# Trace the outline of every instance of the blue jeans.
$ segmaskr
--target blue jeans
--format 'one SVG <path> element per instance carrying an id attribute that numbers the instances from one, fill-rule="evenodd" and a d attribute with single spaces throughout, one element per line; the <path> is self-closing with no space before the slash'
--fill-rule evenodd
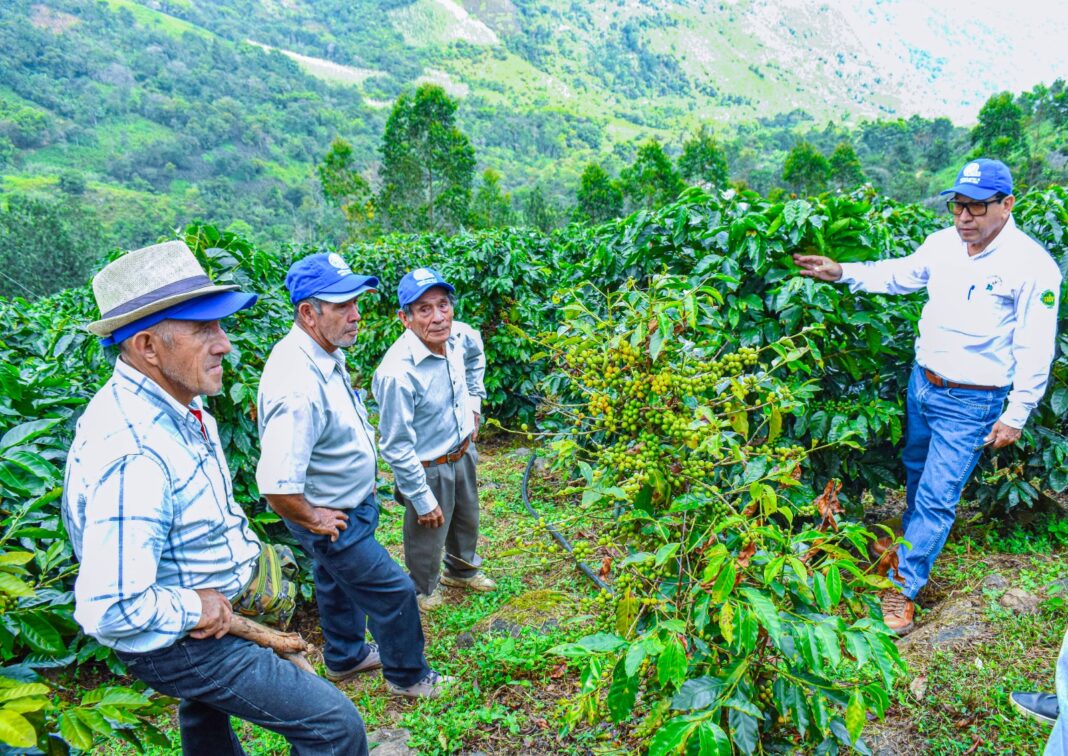
<path id="1" fill-rule="evenodd" d="M 992 390 L 942 388 L 932 385 L 926 378 L 921 367 L 917 364 L 912 371 L 907 394 L 907 429 L 903 460 L 906 471 L 907 506 L 903 518 L 904 538 L 911 546 L 899 548 L 899 564 L 894 576 L 904 587 L 903 594 L 913 600 L 927 582 L 934 562 L 941 551 L 954 521 L 961 493 L 980 457 L 983 441 L 1001 414 L 1008 387 Z"/>
<path id="2" fill-rule="evenodd" d="M 1066 629 L 1057 663 L 1055 679 L 1059 710 L 1059 715 L 1045 747 L 1043 756 L 1068 756 L 1068 629 Z"/>
<path id="3" fill-rule="evenodd" d="M 179 718 L 183 755 L 196 756 L 207 754 L 242 756 L 244 752 L 229 722 L 232 715 L 284 735 L 295 754 L 348 756 L 368 754 L 364 725 L 353 703 L 334 686 L 249 641 L 228 635 L 220 639 L 197 640 L 187 636 L 165 649 L 139 654 L 119 653 L 130 673 L 157 691 L 180 699 Z"/>
<path id="4" fill-rule="evenodd" d="M 346 528 L 333 543 L 328 535 L 319 535 L 288 521 L 284 521 L 304 550 L 313 559 L 316 596 L 325 643 L 324 662 L 332 671 L 343 672 L 357 666 L 370 653 L 364 638 L 368 624 L 378 644 L 385 678 L 398 686 L 407 687 L 418 682 L 431 671 L 424 657 L 425 643 L 414 585 L 411 579 L 374 537 L 379 515 L 378 505 L 372 496 L 358 506 L 346 511 L 349 517 Z"/>

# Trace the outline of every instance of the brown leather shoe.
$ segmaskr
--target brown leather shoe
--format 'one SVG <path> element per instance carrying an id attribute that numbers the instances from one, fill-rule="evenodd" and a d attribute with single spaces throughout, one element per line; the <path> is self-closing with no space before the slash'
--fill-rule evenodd
<path id="1" fill-rule="evenodd" d="M 883 620 L 887 627 L 894 633 L 900 637 L 906 635 L 914 629 L 914 617 L 915 607 L 914 602 L 906 597 L 898 590 L 891 588 L 883 591 L 880 595 Z"/>

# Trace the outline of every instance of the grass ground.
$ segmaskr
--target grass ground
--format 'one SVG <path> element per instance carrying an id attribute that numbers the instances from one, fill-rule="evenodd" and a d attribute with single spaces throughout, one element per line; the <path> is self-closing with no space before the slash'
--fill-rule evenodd
<path id="1" fill-rule="evenodd" d="M 370 674 L 346 686 L 370 731 L 399 726 L 411 731 L 410 746 L 423 754 L 616 754 L 629 752 L 614 730 L 594 728 L 562 736 L 560 703 L 578 690 L 574 673 L 547 649 L 589 633 L 592 622 L 582 602 L 595 594 L 593 586 L 562 559 L 531 555 L 516 543 L 540 538 L 519 497 L 525 457 L 498 439 L 482 444 L 479 470 L 483 513 L 483 558 L 500 587 L 495 593 L 472 595 L 446 588 L 447 604 L 424 620 L 428 657 L 435 668 L 460 680 L 442 699 L 412 703 L 388 697 L 382 677 Z M 1047 515 L 1027 524 L 999 528 L 963 518 L 935 569 L 919 622 L 930 638 L 952 624 L 940 609 L 961 605 L 966 613 L 952 616 L 978 630 L 962 640 L 938 643 L 921 640 L 902 646 L 910 667 L 884 723 L 874 723 L 865 736 L 886 754 L 1038 754 L 1049 729 L 1012 711 L 1007 694 L 1015 689 L 1052 690 L 1054 661 L 1068 617 L 1068 596 L 1058 598 L 1054 584 L 1067 578 L 1068 525 L 1064 519 Z M 551 481 L 541 481 L 532 491 L 538 511 L 567 534 L 592 528 L 569 515 L 567 504 L 551 498 Z M 288 753 L 282 737 L 242 723 L 239 733 L 248 754 Z M 383 507 L 379 538 L 400 558 L 401 510 L 393 505 Z M 1019 613 L 1003 608 L 999 601 L 1009 588 L 1026 590 L 1042 600 L 1035 613 Z M 297 624 L 308 639 L 321 643 L 315 612 L 309 607 Z M 174 721 L 162 723 L 173 739 L 173 749 L 149 750 L 150 754 L 179 753 Z M 133 753 L 118 744 L 106 747 L 105 753 Z"/>

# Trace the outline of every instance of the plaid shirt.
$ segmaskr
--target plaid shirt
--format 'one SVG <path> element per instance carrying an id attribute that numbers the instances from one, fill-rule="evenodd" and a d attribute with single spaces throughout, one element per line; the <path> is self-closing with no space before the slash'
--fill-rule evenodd
<path id="1" fill-rule="evenodd" d="M 170 646 L 200 622 L 201 602 L 194 590 L 214 588 L 232 599 L 252 577 L 261 546 L 236 502 L 214 419 L 203 414 L 204 427 L 190 410 L 203 407 L 198 396 L 188 408 L 181 405 L 152 380 L 119 360 L 112 376 L 90 402 L 79 422 L 67 461 L 63 515 L 76 555 L 82 563 L 75 587 L 75 617 L 84 630 L 102 644 L 126 652 L 146 652 Z"/>

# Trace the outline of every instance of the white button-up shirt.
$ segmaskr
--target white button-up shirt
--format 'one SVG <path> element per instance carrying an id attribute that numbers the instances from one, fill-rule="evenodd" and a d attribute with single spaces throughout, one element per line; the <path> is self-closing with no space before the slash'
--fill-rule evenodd
<path id="1" fill-rule="evenodd" d="M 381 454 L 392 468 L 398 490 L 411 501 L 419 514 L 428 514 L 439 505 L 426 483 L 426 473 L 420 461 L 430 461 L 456 449 L 474 430 L 473 416 L 474 406 L 468 387 L 463 342 L 455 334 L 448 340 L 445 357 L 432 353 L 413 331 L 406 329 L 385 355 L 373 378 L 372 391 L 380 412 Z"/>
<path id="2" fill-rule="evenodd" d="M 258 426 L 261 439 L 261 454 L 256 473 L 257 484 L 261 494 L 302 494 L 311 506 L 347 509 L 358 505 L 375 491 L 376 457 L 373 434 L 364 405 L 352 387 L 341 348 L 328 353 L 306 332 L 294 325 L 291 330 L 273 349 L 265 365 L 258 392 Z"/>
<path id="3" fill-rule="evenodd" d="M 1042 246 L 1018 229 L 1011 215 L 1006 225 L 984 251 L 972 257 L 954 227 L 931 234 L 911 256 L 868 263 L 843 264 L 842 281 L 853 291 L 862 290 L 875 293 L 904 294 L 926 288 L 929 298 L 922 311 L 915 348 L 918 363 L 946 379 L 972 385 L 1013 386 L 1000 422 L 1021 429 L 1044 393 L 1054 352 L 1061 278 L 1058 266 Z"/>
<path id="4" fill-rule="evenodd" d="M 199 396 L 186 408 L 151 379 L 119 360 L 111 377 L 89 403 L 79 422 L 67 462 L 62 515 L 75 553 L 82 563 L 75 585 L 75 620 L 103 645 L 127 652 L 147 652 L 169 646 L 195 627 L 201 616 L 201 601 L 195 589 L 215 589 L 232 599 L 252 577 L 262 547 L 235 500 L 214 418 L 203 412 L 203 426 L 189 409 L 203 410 Z"/>

